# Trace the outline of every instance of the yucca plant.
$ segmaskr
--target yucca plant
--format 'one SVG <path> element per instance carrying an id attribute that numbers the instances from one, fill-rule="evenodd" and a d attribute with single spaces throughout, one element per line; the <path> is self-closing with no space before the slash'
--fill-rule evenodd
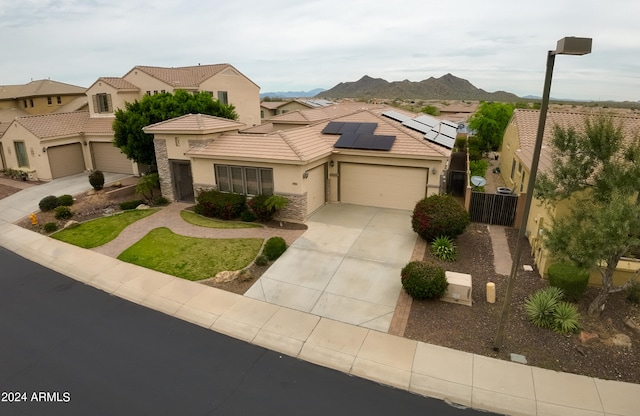
<path id="1" fill-rule="evenodd" d="M 455 246 L 451 238 L 447 236 L 440 236 L 433 241 L 431 245 L 432 251 L 435 256 L 440 259 L 444 261 L 455 261 L 457 255 L 457 251 Z"/>
<path id="2" fill-rule="evenodd" d="M 530 321 L 535 325 L 542 328 L 553 328 L 555 316 L 554 315 L 558 303 L 562 300 L 563 294 L 561 289 L 551 286 L 538 291 L 528 297 L 525 302 L 525 310 Z"/>
<path id="3" fill-rule="evenodd" d="M 558 302 L 555 308 L 553 319 L 553 329 L 557 332 L 564 334 L 576 332 L 580 329 L 579 321 L 580 315 L 575 306 L 568 302 Z"/>

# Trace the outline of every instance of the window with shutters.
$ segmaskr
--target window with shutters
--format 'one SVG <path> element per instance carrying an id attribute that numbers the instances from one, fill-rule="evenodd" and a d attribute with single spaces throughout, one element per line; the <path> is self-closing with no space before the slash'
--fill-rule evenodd
<path id="1" fill-rule="evenodd" d="M 111 98 L 111 94 L 101 93 L 93 95 L 94 112 L 98 113 L 109 113 L 113 112 L 112 102 Z"/>
<path id="2" fill-rule="evenodd" d="M 214 168 L 217 186 L 219 191 L 250 195 L 272 195 L 274 190 L 273 177 L 273 170 L 270 168 L 261 168 L 240 166 L 220 165 L 216 164 Z"/>

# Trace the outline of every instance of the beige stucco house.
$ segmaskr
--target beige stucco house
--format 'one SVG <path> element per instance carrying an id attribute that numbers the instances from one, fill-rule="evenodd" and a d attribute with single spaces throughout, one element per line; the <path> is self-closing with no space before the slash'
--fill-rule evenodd
<path id="1" fill-rule="evenodd" d="M 500 151 L 500 171 L 506 185 L 511 188 L 517 193 L 528 193 L 528 181 L 535 143 L 540 112 L 536 110 L 516 109 L 505 131 Z M 536 265 L 541 274 L 545 275 L 552 260 L 551 256 L 543 246 L 542 239 L 545 229 L 552 225 L 552 219 L 568 214 L 571 201 L 565 201 L 553 209 L 541 205 L 534 197 L 526 227 L 526 234 L 532 248 Z M 585 119 L 590 113 L 585 111 L 581 112 L 561 111 L 548 111 L 539 165 L 539 173 L 551 168 L 551 149 L 549 145 L 551 141 L 553 129 L 555 125 L 565 128 L 572 127 L 579 131 L 584 128 Z M 612 113 L 614 123 L 618 123 L 622 126 L 625 136 L 632 137 L 640 132 L 640 116 L 631 112 L 626 113 Z M 637 261 L 625 260 L 619 263 L 615 279 L 616 285 L 629 279 L 630 274 L 640 266 Z M 594 272 L 591 277 L 591 283 L 596 284 L 600 283 L 600 276 Z"/>
<path id="2" fill-rule="evenodd" d="M 139 174 L 142 168 L 128 159 L 112 144 L 113 138 L 112 124 L 115 110 L 124 107 L 126 102 L 132 102 L 148 95 L 180 89 L 191 91 L 209 91 L 214 97 L 225 103 L 234 105 L 242 126 L 252 126 L 259 123 L 259 87 L 229 64 L 218 64 L 173 68 L 136 66 L 122 77 L 102 77 L 85 90 L 83 96 L 88 105 L 87 111 L 76 111 L 38 115 L 24 115 L 11 121 L 0 139 L 3 168 L 17 169 L 26 172 L 30 179 L 45 181 L 94 169 L 117 173 Z"/>
<path id="3" fill-rule="evenodd" d="M 300 127 L 260 134 L 239 132 L 243 127 L 233 121 L 201 115 L 188 115 L 146 127 L 145 132 L 153 134 L 164 196 L 172 200 L 191 199 L 199 190 L 210 189 L 254 195 L 261 194 L 277 194 L 285 196 L 291 202 L 280 215 L 286 220 L 303 221 L 323 204 L 338 202 L 401 209 L 413 209 L 417 200 L 440 191 L 440 178 L 450 157 L 450 149 L 425 140 L 424 135 L 383 114 L 391 108 L 355 109 L 349 114 L 304 125 Z M 391 145 L 383 149 L 337 147 L 342 135 L 326 132 L 331 123 L 347 123 L 351 126 L 368 122 L 374 136 L 393 137 Z M 166 160 L 162 167 L 160 160 Z"/>

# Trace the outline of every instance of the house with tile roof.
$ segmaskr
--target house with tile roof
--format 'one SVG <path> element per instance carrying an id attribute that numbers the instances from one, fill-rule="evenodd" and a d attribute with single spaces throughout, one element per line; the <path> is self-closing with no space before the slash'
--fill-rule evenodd
<path id="1" fill-rule="evenodd" d="M 528 193 L 528 180 L 530 173 L 540 114 L 539 110 L 516 109 L 505 131 L 500 151 L 500 173 L 506 185 L 513 189 L 515 193 Z M 545 274 L 552 260 L 550 254 L 542 245 L 542 237 L 546 228 L 551 226 L 553 218 L 567 214 L 569 201 L 565 201 L 554 209 L 549 209 L 534 198 L 532 204 L 526 227 L 526 234 L 532 248 L 536 265 L 541 275 Z M 585 110 L 580 112 L 570 111 L 548 111 L 538 169 L 539 173 L 550 169 L 552 165 L 550 142 L 552 138 L 554 126 L 559 126 L 563 128 L 573 128 L 579 131 L 584 129 L 585 118 L 601 110 Z M 614 123 L 620 124 L 625 137 L 635 137 L 640 134 L 640 116 L 632 112 L 618 112 L 611 113 Z M 615 284 L 628 280 L 630 273 L 640 267 L 640 263 L 632 260 L 624 260 L 619 263 Z M 590 283 L 595 284 L 600 284 L 600 277 L 593 272 Z"/>
<path id="2" fill-rule="evenodd" d="M 278 194 L 286 197 L 290 203 L 280 214 L 282 219 L 302 221 L 324 204 L 336 202 L 402 209 L 413 209 L 417 201 L 440 191 L 441 177 L 450 157 L 451 150 L 425 139 L 424 135 L 383 114 L 389 107 L 377 106 L 372 109 L 361 109 L 332 118 L 306 123 L 295 128 L 259 133 L 244 133 L 239 125 L 231 121 L 203 115 L 189 115 L 148 126 L 143 131 L 153 135 L 161 179 L 162 195 L 171 200 L 191 200 L 200 190 L 209 189 L 253 195 L 264 194 Z M 351 128 L 366 127 L 367 134 L 353 136 L 354 143 L 341 142 L 346 133 L 337 133 L 336 126 Z"/>
<path id="3" fill-rule="evenodd" d="M 57 111 L 62 107 L 69 104 L 78 98 L 82 99 L 85 98 L 85 92 L 86 88 L 46 79 L 33 81 L 23 85 L 0 85 L 0 110 L 11 109 L 21 109 L 24 113 L 32 115 L 52 113 Z"/>
<path id="4" fill-rule="evenodd" d="M 172 68 L 145 66 L 136 66 L 122 77 L 101 77 L 87 89 L 82 89 L 86 111 L 38 115 L 30 115 L 21 110 L 18 118 L 12 118 L 0 138 L 2 162 L 2 167 L 26 171 L 31 179 L 49 180 L 94 169 L 108 172 L 138 174 L 145 169 L 130 161 L 113 143 L 113 131 L 111 127 L 116 109 L 125 108 L 125 103 L 141 99 L 145 96 L 180 89 L 190 91 L 207 91 L 224 103 L 234 105 L 242 127 L 259 124 L 259 87 L 230 64 L 217 64 Z M 37 90 L 48 94 L 50 85 L 43 85 Z M 61 108 L 72 110 L 70 104 L 62 100 Z"/>

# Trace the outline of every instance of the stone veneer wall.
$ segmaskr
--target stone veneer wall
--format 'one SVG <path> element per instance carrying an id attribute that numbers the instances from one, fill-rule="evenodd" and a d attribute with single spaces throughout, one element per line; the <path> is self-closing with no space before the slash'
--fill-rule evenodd
<path id="1" fill-rule="evenodd" d="M 290 221 L 301 222 L 305 221 L 307 212 L 307 195 L 306 193 L 302 195 L 296 194 L 277 194 L 286 197 L 289 202 L 286 207 L 281 210 L 278 215 L 276 219 Z"/>
<path id="2" fill-rule="evenodd" d="M 154 138 L 155 156 L 156 154 L 157 167 L 160 180 L 161 195 L 170 201 L 174 201 L 173 184 L 167 150 L 166 140 Z"/>

